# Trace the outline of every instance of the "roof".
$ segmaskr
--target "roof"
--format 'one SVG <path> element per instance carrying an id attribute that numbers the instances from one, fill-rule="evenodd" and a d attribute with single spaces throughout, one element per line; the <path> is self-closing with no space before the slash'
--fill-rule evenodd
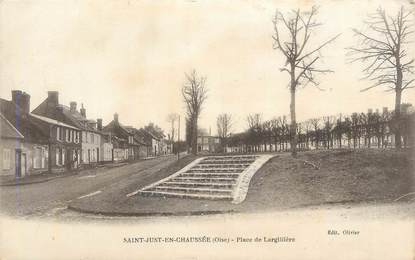
<path id="1" fill-rule="evenodd" d="M 95 122 L 94 120 L 91 120 L 84 117 L 77 111 L 71 111 L 70 108 L 64 105 L 57 105 L 62 108 L 62 111 L 65 117 L 66 117 L 78 128 L 84 130 L 92 131 L 97 132 L 97 130 L 92 127 L 89 126 L 88 123 Z"/>
<path id="2" fill-rule="evenodd" d="M 5 119 L 24 137 L 25 141 L 28 141 L 38 143 L 44 143 L 48 142 L 49 138 L 49 128 L 46 128 L 27 113 L 23 111 L 20 107 L 13 102 L 0 98 L 0 110 Z"/>
<path id="3" fill-rule="evenodd" d="M 58 121 L 65 124 L 75 128 L 79 130 L 84 130 L 98 132 L 97 130 L 89 126 L 86 122 L 90 121 L 85 118 L 77 111 L 72 112 L 69 107 L 61 104 L 57 104 L 56 106 L 52 107 L 48 107 L 48 98 L 47 98 L 33 110 L 32 113 L 43 117 Z"/>
<path id="4" fill-rule="evenodd" d="M 141 130 L 152 138 L 158 140 L 163 139 L 159 137 L 155 134 L 150 131 L 146 130 L 143 128 L 141 129 L 139 130 Z"/>
<path id="5" fill-rule="evenodd" d="M 127 136 L 132 134 L 118 122 L 117 122 L 113 120 L 104 127 L 103 128 L 103 132 L 111 132 L 115 134 Z"/>
<path id="6" fill-rule="evenodd" d="M 0 129 L 1 137 L 4 138 L 21 139 L 25 137 L 0 113 L 0 120 L 1 124 L 0 125 Z"/>
<path id="7" fill-rule="evenodd" d="M 61 122 L 57 120 L 42 116 L 30 113 L 29 114 L 29 115 L 42 121 L 46 122 L 46 123 L 69 128 L 76 130 L 80 130 L 80 129 Z"/>
<path id="8" fill-rule="evenodd" d="M 125 127 L 127 131 L 129 131 L 130 134 L 133 134 L 134 138 L 134 141 L 140 144 L 144 145 L 148 145 L 149 144 L 144 141 L 144 137 L 140 134 L 139 130 L 131 126 L 127 126 Z"/>

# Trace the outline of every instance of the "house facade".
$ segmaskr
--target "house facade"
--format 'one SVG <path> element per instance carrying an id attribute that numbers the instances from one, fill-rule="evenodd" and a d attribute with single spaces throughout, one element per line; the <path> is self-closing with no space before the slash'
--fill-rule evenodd
<path id="1" fill-rule="evenodd" d="M 59 121 L 81 131 L 76 136 L 72 136 L 73 132 L 69 127 L 63 129 L 59 136 L 63 136 L 61 141 L 68 143 L 72 143 L 74 141 L 81 146 L 77 161 L 78 165 L 87 166 L 92 166 L 99 163 L 101 144 L 101 135 L 97 130 L 95 121 L 86 118 L 86 111 L 84 107 L 81 107 L 80 111 L 77 110 L 77 102 L 71 102 L 69 107 L 61 104 L 59 104 L 59 93 L 55 91 L 49 91 L 48 96 L 41 104 L 32 111 L 33 114 Z"/>
<path id="2" fill-rule="evenodd" d="M 144 143 L 146 144 L 147 154 L 148 157 L 155 157 L 161 154 L 162 154 L 162 146 L 160 143 L 160 138 L 154 134 L 142 128 L 141 127 L 138 131 L 138 133 L 141 137 Z"/>
<path id="3" fill-rule="evenodd" d="M 44 125 L 49 125 L 50 131 L 49 136 L 51 144 L 50 147 L 50 154 L 51 158 L 50 167 L 53 172 L 60 171 L 71 170 L 80 168 L 82 161 L 82 145 L 81 147 L 82 129 L 73 124 L 71 120 L 68 119 L 65 108 L 59 104 L 59 93 L 56 91 L 49 91 L 46 99 L 31 112 L 32 116 L 36 118 L 38 122 Z"/>
<path id="4" fill-rule="evenodd" d="M 102 151 L 101 142 L 102 135 L 97 128 L 97 124 L 96 121 L 86 118 L 86 110 L 82 105 L 79 111 L 77 109 L 77 102 L 71 101 L 69 107 L 62 105 L 63 112 L 69 122 L 74 126 L 82 130 L 81 135 L 81 164 L 84 166 L 93 166 L 97 165 L 100 161 Z"/>
<path id="5" fill-rule="evenodd" d="M 100 140 L 100 148 L 99 159 L 101 163 L 106 163 L 115 161 L 114 160 L 113 150 L 114 148 L 111 133 L 107 133 L 103 132 L 103 130 L 102 119 L 97 119 L 97 129 L 101 135 Z"/>
<path id="6" fill-rule="evenodd" d="M 134 137 L 133 140 L 136 145 L 135 144 L 134 149 L 135 159 L 145 158 L 149 156 L 149 152 L 151 145 L 151 144 L 146 142 L 145 139 L 140 130 L 133 127 L 126 127 L 126 128 L 133 136 Z"/>
<path id="7" fill-rule="evenodd" d="M 127 130 L 119 121 L 119 117 L 117 113 L 115 113 L 114 118 L 111 122 L 102 129 L 103 132 L 111 136 L 111 141 L 113 145 L 113 161 L 119 161 L 134 160 L 138 158 L 138 154 L 136 152 L 136 148 L 138 145 L 134 140 L 134 134 Z"/>
<path id="8" fill-rule="evenodd" d="M 203 135 L 197 137 L 197 146 L 198 152 L 207 152 L 212 153 L 219 152 L 220 148 L 220 138 L 215 136 Z"/>
<path id="9" fill-rule="evenodd" d="M 3 115 L 23 137 L 16 144 L 16 150 L 13 158 L 15 161 L 15 175 L 18 177 L 39 173 L 47 171 L 52 172 L 75 169 L 79 167 L 78 156 L 80 149 L 79 138 L 80 134 L 79 129 L 73 127 L 62 122 L 30 113 L 30 95 L 19 90 L 14 90 L 12 93 L 12 101 L 0 99 L 1 111 Z M 69 133 L 70 137 L 66 140 L 65 132 Z"/>
<path id="10" fill-rule="evenodd" d="M 0 113 L 0 128 L 1 130 L 0 135 L 1 141 L 0 145 L 0 149 L 2 156 L 0 163 L 1 173 L 2 176 L 9 176 L 24 177 L 26 174 L 26 158 L 22 161 L 18 153 L 23 150 L 24 150 L 23 143 L 24 136 Z M 19 167 L 24 170 L 18 170 Z"/>

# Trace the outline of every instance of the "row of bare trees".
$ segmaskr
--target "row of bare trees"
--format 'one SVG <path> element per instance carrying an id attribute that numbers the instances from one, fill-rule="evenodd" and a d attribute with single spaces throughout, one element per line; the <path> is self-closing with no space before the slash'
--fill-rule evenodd
<path id="1" fill-rule="evenodd" d="M 384 9 L 380 8 L 374 13 L 368 16 L 365 22 L 367 29 L 363 30 L 353 29 L 358 41 L 356 45 L 348 48 L 348 54 L 352 62 L 361 62 L 364 66 L 363 71 L 365 79 L 374 83 L 361 91 L 365 91 L 379 86 L 386 87 L 388 91 L 395 91 L 395 106 L 394 121 L 401 121 L 401 97 L 404 90 L 415 87 L 412 83 L 415 81 L 413 77 L 414 59 L 408 55 L 408 45 L 411 41 L 409 35 L 415 32 L 411 29 L 412 23 L 412 12 L 401 7 L 395 16 L 387 15 Z M 323 74 L 333 72 L 329 69 L 322 68 L 317 64 L 322 57 L 321 50 L 337 39 L 339 35 L 326 39 L 319 44 L 311 44 L 311 38 L 318 38 L 317 30 L 323 24 L 315 20 L 318 10 L 315 6 L 309 11 L 303 12 L 298 9 L 285 14 L 277 10 L 273 21 L 274 31 L 273 39 L 275 43 L 273 47 L 281 53 L 285 62 L 279 71 L 288 73 L 290 80 L 288 86 L 291 94 L 289 131 L 292 156 L 296 156 L 296 149 L 299 138 L 299 127 L 296 122 L 296 93 L 299 88 L 311 85 L 320 89 L 319 82 L 315 79 L 316 74 Z M 395 127 L 396 147 L 401 148 L 401 132 L 399 127 Z M 325 119 L 327 127 L 334 125 L 329 117 Z"/>
<path id="2" fill-rule="evenodd" d="M 358 131 L 351 126 L 359 120 L 359 129 L 364 129 L 370 146 L 370 137 L 373 129 L 365 127 L 371 119 L 363 114 L 342 118 L 325 117 L 320 120 L 314 119 L 307 123 L 297 124 L 296 115 L 296 93 L 300 88 L 311 85 L 321 90 L 316 75 L 334 72 L 327 68 L 322 68 L 319 64 L 322 58 L 322 50 L 337 39 L 340 34 L 334 36 L 315 44 L 315 38 L 318 39 L 318 28 L 323 24 L 317 20 L 318 8 L 313 6 L 309 11 L 294 10 L 285 14 L 277 10 L 273 22 L 274 32 L 273 39 L 274 47 L 283 57 L 284 62 L 279 71 L 288 73 L 289 77 L 288 87 L 290 92 L 290 124 L 286 123 L 286 118 L 273 120 L 262 123 L 260 115 L 253 115 L 248 117 L 249 131 L 244 134 L 255 151 L 258 147 L 259 142 L 266 142 L 265 136 L 271 136 L 284 147 L 289 141 L 292 155 L 296 156 L 298 147 L 305 142 L 308 147 L 311 132 L 318 147 L 320 138 L 325 141 L 324 145 L 328 148 L 333 147 L 333 140 L 341 140 L 342 134 L 340 129 L 347 128 L 346 134 L 350 140 L 359 140 L 358 146 L 361 138 L 353 137 Z M 387 15 L 384 9 L 379 8 L 364 21 L 367 26 L 366 30 L 352 29 L 358 40 L 356 45 L 348 48 L 348 54 L 351 63 L 359 62 L 364 64 L 363 73 L 365 79 L 374 83 L 360 91 L 364 91 L 381 86 L 395 93 L 395 108 L 393 116 L 388 122 L 394 122 L 392 126 L 388 123 L 393 132 L 396 142 L 396 148 L 401 148 L 402 127 L 396 126 L 406 121 L 401 117 L 401 100 L 403 91 L 414 87 L 414 60 L 409 54 L 410 34 L 415 33 L 412 29 L 412 11 L 406 11 L 403 7 L 394 15 Z M 182 94 L 187 108 L 186 125 L 186 138 L 193 153 L 197 153 L 197 125 L 203 102 L 206 98 L 205 77 L 199 77 L 193 70 L 190 74 L 186 74 L 186 81 L 182 89 Z M 223 123 L 231 118 L 222 117 L 217 119 L 219 134 L 223 140 L 227 140 L 228 132 Z M 352 146 L 357 146 L 355 141 Z"/>
<path id="3" fill-rule="evenodd" d="M 319 149 L 348 148 L 383 148 L 396 146 L 397 141 L 394 134 L 398 128 L 401 135 L 403 147 L 413 146 L 415 129 L 415 114 L 403 113 L 400 118 L 400 121 L 396 121 L 395 113 L 385 110 L 382 112 L 354 113 L 348 116 L 339 115 L 337 116 L 326 116 L 319 118 L 313 118 L 296 124 L 296 134 L 298 137 L 296 148 L 300 150 Z M 252 114 L 247 117 L 248 130 L 242 133 L 231 135 L 227 140 L 226 144 L 240 152 L 259 152 L 282 151 L 292 151 L 291 147 L 292 139 L 291 126 L 285 116 L 263 121 L 261 114 Z M 402 106 L 407 108 L 410 105 Z"/>

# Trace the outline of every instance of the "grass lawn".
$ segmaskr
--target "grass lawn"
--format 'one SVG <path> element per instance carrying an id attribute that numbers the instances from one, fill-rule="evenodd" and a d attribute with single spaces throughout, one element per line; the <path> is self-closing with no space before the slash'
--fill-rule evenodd
<path id="1" fill-rule="evenodd" d="M 392 150 L 373 150 L 348 150 L 314 151 L 299 153 L 298 158 L 293 158 L 288 154 L 277 155 L 266 164 L 256 173 L 251 181 L 247 199 L 240 205 L 246 209 L 263 209 L 285 207 L 295 207 L 303 205 L 313 205 L 327 203 L 374 201 L 392 201 L 401 195 L 415 191 L 414 156 L 413 150 L 396 151 Z M 318 167 L 318 170 L 309 164 L 304 164 L 305 161 L 310 162 Z"/>

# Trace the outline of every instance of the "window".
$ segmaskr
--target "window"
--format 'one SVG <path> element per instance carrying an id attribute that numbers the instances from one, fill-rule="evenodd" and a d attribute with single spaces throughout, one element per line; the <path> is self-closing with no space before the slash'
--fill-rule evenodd
<path id="1" fill-rule="evenodd" d="M 56 155 L 55 159 L 55 163 L 58 167 L 60 164 L 60 148 L 56 148 L 56 153 L 55 157 Z"/>
<path id="2" fill-rule="evenodd" d="M 82 142 L 84 143 L 88 143 L 86 132 L 82 132 Z"/>
<path id="3" fill-rule="evenodd" d="M 33 168 L 38 169 L 42 167 L 42 148 L 40 147 L 36 147 L 35 149 L 34 147 L 33 158 Z"/>
<path id="4" fill-rule="evenodd" d="M 11 150 L 9 149 L 3 149 L 3 170 L 7 170 L 10 169 L 11 154 Z"/>
<path id="5" fill-rule="evenodd" d="M 90 137 L 91 143 L 94 143 L 94 134 L 92 133 L 91 132 Z"/>
<path id="6" fill-rule="evenodd" d="M 56 139 L 60 141 L 62 140 L 62 129 L 59 127 L 57 127 L 56 130 L 57 130 Z"/>
<path id="7" fill-rule="evenodd" d="M 65 157 L 66 153 L 65 155 L 65 149 L 62 148 L 62 165 L 65 165 Z"/>

